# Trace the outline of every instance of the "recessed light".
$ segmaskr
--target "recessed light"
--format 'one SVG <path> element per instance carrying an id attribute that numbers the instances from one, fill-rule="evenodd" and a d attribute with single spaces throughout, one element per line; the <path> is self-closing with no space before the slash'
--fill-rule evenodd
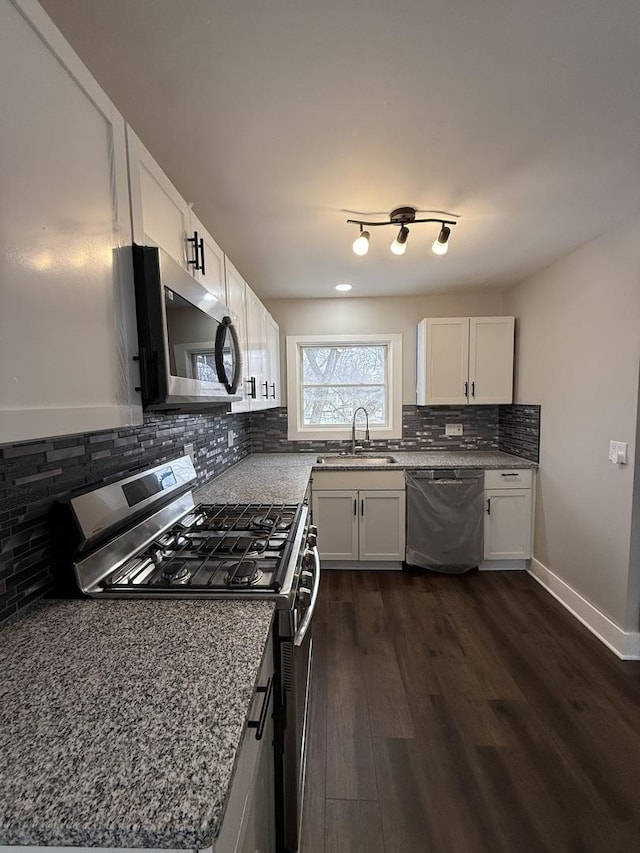
<path id="1" fill-rule="evenodd" d="M 352 289 L 352 285 L 347 283 L 343 283 L 336 285 L 335 288 L 338 291 L 349 291 Z"/>

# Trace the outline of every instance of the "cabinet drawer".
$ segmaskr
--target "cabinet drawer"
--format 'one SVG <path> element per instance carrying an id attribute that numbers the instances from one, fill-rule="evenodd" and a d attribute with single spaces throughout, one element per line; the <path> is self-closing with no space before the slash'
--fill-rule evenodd
<path id="1" fill-rule="evenodd" d="M 312 490 L 323 489 L 363 489 L 404 490 L 405 486 L 403 468 L 390 471 L 362 470 L 337 471 L 322 471 L 314 470 L 312 474 Z"/>
<path id="2" fill-rule="evenodd" d="M 532 469 L 505 469 L 501 470 L 485 470 L 485 489 L 531 488 L 532 484 Z"/>

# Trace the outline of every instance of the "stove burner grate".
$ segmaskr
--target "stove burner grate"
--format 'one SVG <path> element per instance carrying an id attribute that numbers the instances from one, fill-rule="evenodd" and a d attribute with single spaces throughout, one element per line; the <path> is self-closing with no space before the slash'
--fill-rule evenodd
<path id="1" fill-rule="evenodd" d="M 265 539 L 260 539 L 249 536 L 226 536 L 222 538 L 205 538 L 197 548 L 201 553 L 209 555 L 217 554 L 221 555 L 226 554 L 238 554 L 251 557 L 262 555 L 267 549 L 270 543 Z"/>

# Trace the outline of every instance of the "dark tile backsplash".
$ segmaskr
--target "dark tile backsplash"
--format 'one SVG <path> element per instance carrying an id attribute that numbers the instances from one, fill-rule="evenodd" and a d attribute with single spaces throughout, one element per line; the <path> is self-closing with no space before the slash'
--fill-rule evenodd
<path id="1" fill-rule="evenodd" d="M 457 406 L 420 407 L 405 405 L 403 409 L 403 435 L 402 439 L 376 440 L 371 442 L 371 449 L 378 450 L 432 451 L 439 450 L 497 450 L 499 445 L 498 425 L 499 419 L 498 406 Z M 251 444 L 253 452 L 302 452 L 347 449 L 350 445 L 349 441 L 326 441 L 292 442 L 287 439 L 287 408 L 279 408 L 253 414 L 251 420 Z M 445 436 L 445 423 L 463 424 L 463 436 Z M 362 431 L 357 435 L 362 438 Z"/>
<path id="2" fill-rule="evenodd" d="M 196 466 L 201 484 L 222 472 L 251 452 L 299 452 L 336 450 L 348 447 L 349 442 L 288 442 L 287 437 L 287 409 L 280 408 L 257 413 L 232 415 L 217 409 L 205 414 L 147 413 L 140 427 L 61 437 L 0 447 L 0 621 L 48 591 L 56 565 L 50 511 L 54 500 L 65 500 L 102 483 L 111 482 L 139 470 L 182 455 L 184 444 L 195 444 Z M 403 439 L 372 442 L 372 450 L 501 450 L 538 461 L 540 406 L 517 405 L 470 407 L 403 407 Z M 463 423 L 462 437 L 444 437 L 444 423 Z M 234 448 L 227 448 L 227 433 L 231 428 L 235 434 Z"/>
<path id="3" fill-rule="evenodd" d="M 539 460 L 541 406 L 537 405 L 514 404 L 499 406 L 499 435 L 498 450 L 520 456 L 535 462 Z"/>
<path id="4" fill-rule="evenodd" d="M 195 450 L 195 466 L 201 483 L 215 476 L 250 453 L 249 414 L 230 415 L 217 408 L 214 413 L 200 414 L 146 413 L 143 424 L 137 427 L 55 438 L 0 448 L 0 621 L 47 591 L 51 584 L 51 571 L 55 569 L 56 556 L 54 552 L 50 513 L 54 500 L 63 501 L 92 487 L 118 479 L 143 468 L 183 455 L 183 445 L 193 443 Z M 234 448 L 227 448 L 227 433 L 231 428 L 235 434 Z"/>

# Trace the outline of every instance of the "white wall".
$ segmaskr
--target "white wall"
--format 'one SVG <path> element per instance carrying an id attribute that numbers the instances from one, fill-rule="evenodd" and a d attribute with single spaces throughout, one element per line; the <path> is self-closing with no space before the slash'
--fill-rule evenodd
<path id="1" fill-rule="evenodd" d="M 518 327 L 517 337 L 515 402 L 541 403 L 541 450 L 536 512 L 534 557 L 625 631 L 638 631 L 638 582 L 637 547 L 632 553 L 630 567 L 640 344 L 640 221 L 595 240 L 504 294 L 503 313 L 516 315 Z M 629 465 L 619 468 L 607 460 L 609 439 L 629 442 Z"/>
<path id="2" fill-rule="evenodd" d="M 362 298 L 352 297 L 341 297 L 322 299 L 287 299 L 265 300 L 265 305 L 280 326 L 281 342 L 281 352 L 285 353 L 284 340 L 285 335 L 359 333 L 368 334 L 382 332 L 403 333 L 403 404 L 416 404 L 415 337 L 417 323 L 424 317 L 468 316 L 490 316 L 503 314 L 501 293 L 493 293 Z M 282 387 L 286 388 L 286 377 L 283 373 Z"/>

